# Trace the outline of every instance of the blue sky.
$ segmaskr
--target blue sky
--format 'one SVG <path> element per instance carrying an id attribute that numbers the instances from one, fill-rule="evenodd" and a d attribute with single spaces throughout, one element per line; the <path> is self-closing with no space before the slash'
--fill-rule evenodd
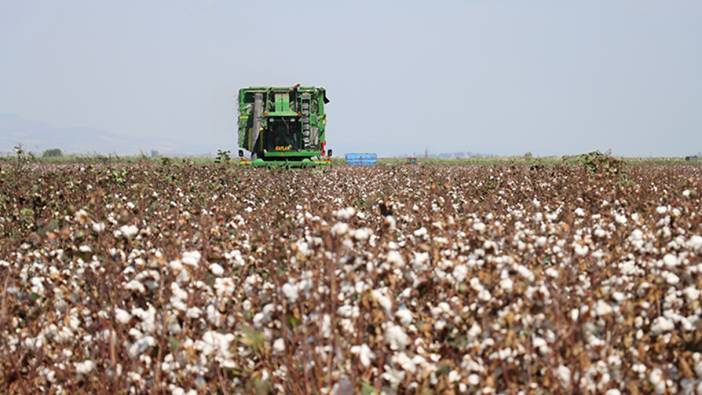
<path id="1" fill-rule="evenodd" d="M 120 151 L 156 150 L 195 154 L 236 148 L 234 100 L 238 88 L 251 85 L 322 85 L 329 93 L 328 145 L 340 153 L 361 151 L 392 155 L 424 151 L 437 152 L 467 151 L 506 155 L 529 153 L 540 155 L 572 154 L 598 149 L 631 156 L 683 155 L 702 151 L 702 2 L 696 1 L 441 1 L 247 1 L 16 1 L 0 0 L 0 114 L 47 126 L 10 135 L 17 122 L 1 130 L 8 146 L 11 138 L 28 138 L 40 150 L 48 130 L 65 137 L 66 146 L 85 151 L 106 151 L 104 139 L 89 140 L 70 133 L 73 128 L 121 139 Z"/>

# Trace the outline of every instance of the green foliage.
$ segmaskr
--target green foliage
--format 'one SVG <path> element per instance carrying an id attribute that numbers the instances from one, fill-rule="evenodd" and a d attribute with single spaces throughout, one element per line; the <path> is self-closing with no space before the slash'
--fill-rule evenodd
<path id="1" fill-rule="evenodd" d="M 247 326 L 242 329 L 242 333 L 241 342 L 245 345 L 249 346 L 252 350 L 258 354 L 261 353 L 265 344 L 265 337 L 263 333 L 256 330 L 252 328 Z"/>
<path id="2" fill-rule="evenodd" d="M 228 150 L 218 150 L 217 155 L 215 159 L 215 163 L 229 163 L 231 160 L 231 152 Z"/>
<path id="3" fill-rule="evenodd" d="M 624 162 L 620 159 L 614 157 L 608 154 L 604 154 L 598 151 L 594 151 L 589 153 L 581 155 L 578 158 L 581 165 L 589 172 L 594 174 L 611 175 L 617 175 L 623 173 Z"/>
<path id="4" fill-rule="evenodd" d="M 373 386 L 373 385 L 366 381 L 361 382 L 361 394 L 364 395 L 376 395 L 380 394 L 380 391 Z"/>
<path id="5" fill-rule="evenodd" d="M 61 149 L 59 148 L 51 148 L 53 149 L 48 149 L 43 152 L 42 154 L 42 158 L 55 158 L 62 157 L 63 153 Z"/>
<path id="6" fill-rule="evenodd" d="M 125 184 L 127 179 L 128 173 L 127 169 L 111 169 L 110 172 L 110 176 L 113 182 L 117 184 L 121 185 Z"/>
<path id="7" fill-rule="evenodd" d="M 22 208 L 20 211 L 20 216 L 25 218 L 29 218 L 34 216 L 34 212 L 32 209 L 28 208 Z"/>

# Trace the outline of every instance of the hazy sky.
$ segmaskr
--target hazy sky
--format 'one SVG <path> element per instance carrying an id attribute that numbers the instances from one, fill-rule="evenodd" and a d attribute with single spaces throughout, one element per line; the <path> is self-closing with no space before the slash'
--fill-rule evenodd
<path id="1" fill-rule="evenodd" d="M 464 151 L 500 154 L 569 154 L 599 149 L 623 155 L 683 155 L 702 151 L 702 2 L 698 0 L 478 1 L 164 1 L 0 1 L 0 112 L 62 128 L 84 127 L 151 144 L 164 151 L 197 153 L 236 148 L 234 101 L 238 88 L 251 85 L 321 85 L 328 89 L 328 146 L 339 152 L 375 152 L 387 154 Z"/>

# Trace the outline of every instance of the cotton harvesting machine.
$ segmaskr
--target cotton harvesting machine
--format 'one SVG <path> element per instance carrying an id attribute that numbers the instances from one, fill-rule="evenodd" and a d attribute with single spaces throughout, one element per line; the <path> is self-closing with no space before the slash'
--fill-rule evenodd
<path id="1" fill-rule="evenodd" d="M 329 102 L 324 88 L 295 85 L 291 87 L 252 87 L 240 89 L 238 97 L 239 112 L 238 123 L 238 133 L 239 155 L 242 164 L 255 167 L 311 167 L 331 165 L 332 150 L 326 150 L 326 140 L 325 131 L 326 123 L 325 104 Z M 248 159 L 244 153 L 244 149 L 250 153 Z"/>

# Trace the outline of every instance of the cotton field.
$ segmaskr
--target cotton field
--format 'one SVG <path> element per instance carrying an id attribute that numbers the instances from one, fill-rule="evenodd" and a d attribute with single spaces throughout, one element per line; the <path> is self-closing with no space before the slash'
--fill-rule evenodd
<path id="1" fill-rule="evenodd" d="M 229 166 L 181 164 L 86 165 L 40 166 L 19 171 L 8 165 L 0 168 L 0 387 L 1 393 L 222 393 L 349 394 L 353 393 L 480 394 L 517 393 L 702 394 L 702 168 L 690 166 L 631 166 L 622 174 L 596 174 L 576 166 L 391 166 L 289 171 L 241 169 Z"/>

